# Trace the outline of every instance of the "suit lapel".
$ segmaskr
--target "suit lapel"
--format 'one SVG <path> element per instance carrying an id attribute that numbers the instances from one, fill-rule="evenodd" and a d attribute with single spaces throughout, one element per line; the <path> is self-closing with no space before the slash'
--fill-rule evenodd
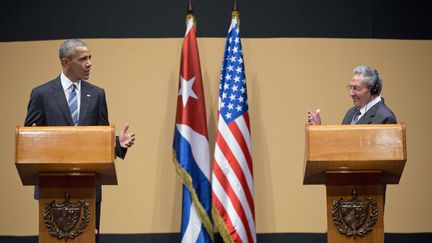
<path id="1" fill-rule="evenodd" d="M 372 120 L 374 116 L 375 118 L 376 112 L 383 104 L 382 100 L 372 107 L 361 117 L 357 123 L 358 124 L 369 124 L 373 121 Z"/>
<path id="2" fill-rule="evenodd" d="M 52 84 L 51 89 L 52 87 L 52 91 L 51 94 L 53 97 L 58 106 L 65 116 L 66 119 L 71 127 L 73 123 L 68 104 L 67 103 L 65 94 L 63 88 L 61 84 L 60 75 Z"/>
<path id="3" fill-rule="evenodd" d="M 83 81 L 81 81 L 81 98 L 79 122 L 79 125 L 84 124 L 84 121 L 87 113 L 88 107 L 88 105 L 92 96 L 91 90 L 87 82 Z"/>
<path id="4" fill-rule="evenodd" d="M 350 125 L 354 115 L 356 112 L 356 108 L 354 107 L 350 109 L 347 113 L 342 122 L 342 124 L 345 124 Z"/>

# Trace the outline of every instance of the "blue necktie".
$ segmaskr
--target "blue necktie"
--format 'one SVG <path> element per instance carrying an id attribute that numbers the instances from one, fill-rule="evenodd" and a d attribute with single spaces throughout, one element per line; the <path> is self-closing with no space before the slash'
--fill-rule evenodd
<path id="1" fill-rule="evenodd" d="M 353 117 L 351 124 L 356 124 L 358 122 L 359 118 L 359 117 L 361 114 L 360 110 L 357 110 Z"/>
<path id="2" fill-rule="evenodd" d="M 73 123 L 74 127 L 78 125 L 79 116 L 78 115 L 78 99 L 76 90 L 77 88 L 74 83 L 71 86 L 72 89 L 69 95 L 68 105 L 70 110 Z"/>

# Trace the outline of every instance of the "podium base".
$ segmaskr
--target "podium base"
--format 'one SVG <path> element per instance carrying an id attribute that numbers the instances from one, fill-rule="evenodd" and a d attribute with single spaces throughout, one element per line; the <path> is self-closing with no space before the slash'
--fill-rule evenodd
<path id="1" fill-rule="evenodd" d="M 383 221 L 384 207 L 383 200 L 385 192 L 385 185 L 379 184 L 381 172 L 368 172 L 356 173 L 336 173 L 328 172 L 326 189 L 327 197 L 327 218 L 328 232 L 327 234 L 329 243 L 352 243 L 356 242 L 367 243 L 384 243 L 384 230 Z M 359 177 L 362 180 L 366 178 L 369 184 L 357 180 Z M 344 184 L 348 182 L 353 184 Z M 375 182 L 372 178 L 376 178 Z"/>
<path id="2" fill-rule="evenodd" d="M 39 174 L 40 197 L 39 202 L 39 243 L 63 243 L 67 241 L 52 235 L 49 231 L 54 231 L 56 234 L 68 237 L 67 242 L 76 243 L 84 243 L 95 242 L 95 181 L 96 176 L 95 173 L 49 173 L 45 174 Z M 61 204 L 71 205 L 68 207 L 55 207 Z M 71 237 L 66 236 L 71 234 Z M 77 233 L 83 230 L 83 232 Z"/>

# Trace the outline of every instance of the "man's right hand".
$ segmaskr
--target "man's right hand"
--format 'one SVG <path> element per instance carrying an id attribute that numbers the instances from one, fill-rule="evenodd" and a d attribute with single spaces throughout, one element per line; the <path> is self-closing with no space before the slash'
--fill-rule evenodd
<path id="1" fill-rule="evenodd" d="M 129 124 L 126 124 L 122 131 L 121 135 L 119 137 L 120 146 L 123 148 L 129 148 L 134 144 L 135 138 L 135 134 L 133 133 L 127 133 L 128 127 L 129 129 Z"/>
<path id="2" fill-rule="evenodd" d="M 317 109 L 315 112 L 309 111 L 308 110 L 307 116 L 308 124 L 311 125 L 321 125 L 320 110 L 321 109 Z"/>

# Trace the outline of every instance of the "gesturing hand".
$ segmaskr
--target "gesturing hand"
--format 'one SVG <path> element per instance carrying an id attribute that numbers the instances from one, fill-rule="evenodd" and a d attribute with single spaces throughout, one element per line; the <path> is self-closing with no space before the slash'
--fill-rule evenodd
<path id="1" fill-rule="evenodd" d="M 307 117 L 308 123 L 308 124 L 313 125 L 321 125 L 320 110 L 321 109 L 318 109 L 314 112 L 308 111 Z"/>
<path id="2" fill-rule="evenodd" d="M 129 124 L 126 124 L 122 131 L 122 132 L 119 137 L 120 146 L 123 148 L 127 148 L 131 147 L 134 143 L 135 139 L 135 134 L 133 133 L 127 133 L 128 127 L 129 129 Z"/>

